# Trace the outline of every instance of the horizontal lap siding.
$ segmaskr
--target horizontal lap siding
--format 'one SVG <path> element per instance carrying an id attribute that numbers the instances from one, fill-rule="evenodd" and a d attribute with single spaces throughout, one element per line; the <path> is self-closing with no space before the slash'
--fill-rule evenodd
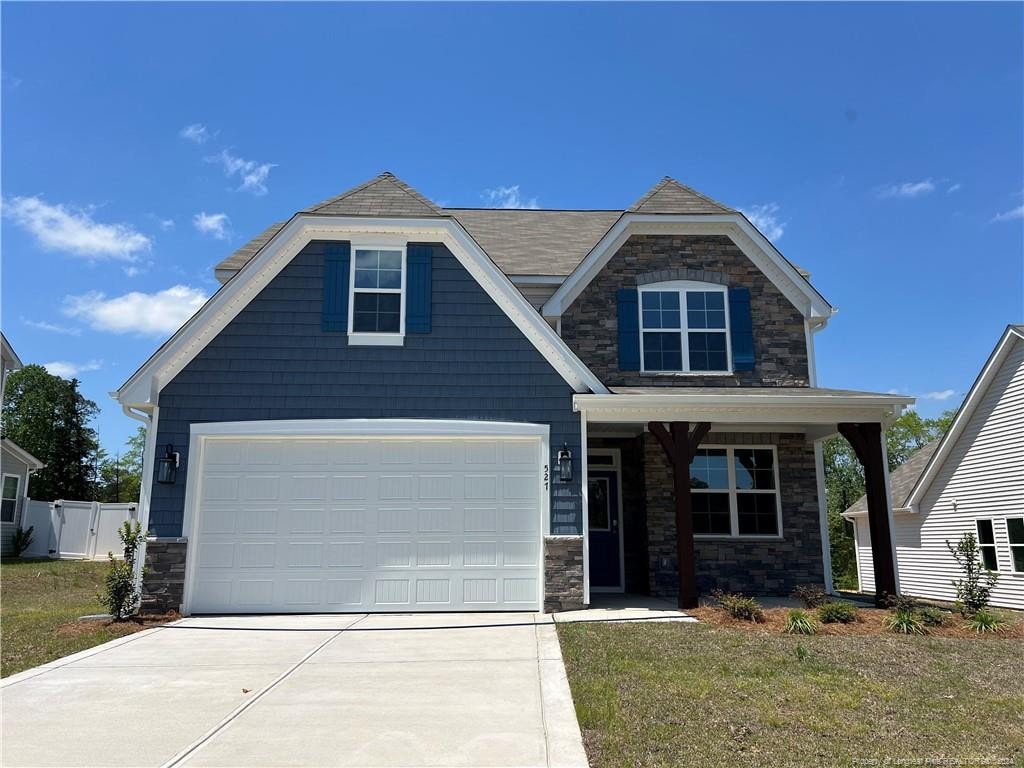
<path id="1" fill-rule="evenodd" d="M 321 330 L 323 243 L 311 242 L 161 393 L 157 445 L 173 444 L 183 459 L 175 485 L 154 484 L 150 517 L 151 529 L 161 536 L 181 536 L 190 424 L 199 422 L 296 419 L 417 418 L 523 422 L 550 424 L 553 451 L 568 443 L 577 464 L 574 483 L 552 485 L 552 534 L 580 533 L 579 416 L 572 412 L 572 389 L 450 253 L 440 245 L 434 248 L 431 334 L 407 334 L 402 347 L 348 346 L 346 333 Z"/>

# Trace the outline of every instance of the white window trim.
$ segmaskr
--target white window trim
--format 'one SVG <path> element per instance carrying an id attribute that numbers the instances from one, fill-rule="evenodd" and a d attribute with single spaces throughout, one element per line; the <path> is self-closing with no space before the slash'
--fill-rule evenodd
<path id="1" fill-rule="evenodd" d="M 1024 570 L 1017 570 L 1015 566 L 1014 553 L 1014 548 L 1019 548 L 1024 549 L 1024 542 L 1018 543 L 1014 543 L 1010 538 L 1009 524 L 1010 520 L 1021 520 L 1024 524 L 1024 515 L 1011 515 L 1004 518 L 1004 524 L 1006 528 L 1007 541 L 1009 553 L 1009 569 L 1008 573 L 1017 576 L 1024 577 Z"/>
<path id="2" fill-rule="evenodd" d="M 776 445 L 749 445 L 701 444 L 697 450 L 726 450 L 729 485 L 730 534 L 694 534 L 694 539 L 707 540 L 746 540 L 775 541 L 783 539 L 781 492 L 780 486 L 778 453 Z M 774 494 L 776 499 L 777 534 L 739 534 L 737 497 L 739 493 L 767 495 Z M 774 489 L 737 489 L 734 462 L 734 450 L 771 450 L 773 455 Z M 705 489 L 691 488 L 691 493 L 725 493 L 724 489 Z"/>
<path id="3" fill-rule="evenodd" d="M 1000 566 L 999 549 L 996 537 L 996 518 L 986 517 L 979 517 L 974 519 L 974 533 L 982 565 L 988 570 L 984 565 L 984 557 L 980 554 L 983 547 L 990 547 L 994 554 L 996 562 L 996 568 L 990 572 L 1000 573 L 1004 571 Z M 980 535 L 979 524 L 983 521 L 988 521 L 991 527 L 993 540 L 991 544 L 982 544 Z M 1008 539 L 1008 529 L 1007 531 L 1007 541 Z"/>
<path id="4" fill-rule="evenodd" d="M 734 373 L 731 345 L 730 307 L 727 286 L 716 283 L 682 280 L 674 280 L 638 286 L 638 318 L 641 373 L 646 375 L 667 376 L 726 376 Z M 705 371 L 689 371 L 689 341 L 688 337 L 690 332 L 722 332 L 718 329 L 689 329 L 687 325 L 686 291 L 713 292 L 722 293 L 724 302 L 727 368 L 723 370 Z M 644 292 L 678 292 L 680 299 L 680 315 L 681 359 L 682 369 L 678 371 L 647 370 L 644 352 L 644 332 L 672 332 L 676 329 L 645 329 L 643 319 L 643 296 Z"/>
<path id="5" fill-rule="evenodd" d="M 351 242 L 351 259 L 349 272 L 348 301 L 348 344 L 355 346 L 403 346 L 406 327 L 407 268 L 407 243 L 367 242 Z M 398 332 L 354 332 L 354 311 L 355 297 L 356 293 L 387 293 L 400 295 L 400 324 Z M 378 250 L 399 251 L 401 255 L 401 285 L 398 289 L 390 288 L 355 288 L 356 262 L 357 250 Z"/>
<path id="6" fill-rule="evenodd" d="M 13 524 L 17 522 L 18 510 L 18 503 L 21 491 L 21 476 L 13 473 L 4 473 L 0 479 L 0 500 L 5 501 L 14 501 L 14 511 L 11 521 L 1 520 L 4 524 Z M 2 495 L 3 491 L 3 487 L 6 483 L 6 479 L 10 477 L 15 479 L 16 483 L 14 497 L 10 498 Z"/>

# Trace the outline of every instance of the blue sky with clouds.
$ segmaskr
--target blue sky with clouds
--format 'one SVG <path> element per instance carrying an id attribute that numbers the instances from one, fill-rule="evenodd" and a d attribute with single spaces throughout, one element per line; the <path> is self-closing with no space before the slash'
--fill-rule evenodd
<path id="1" fill-rule="evenodd" d="M 913 393 L 928 416 L 959 403 L 1006 323 L 1024 321 L 1024 120 L 1021 4 L 495 5 L 2 4 L 2 324 L 22 358 L 80 377 L 84 392 L 104 409 L 97 424 L 104 445 L 114 450 L 135 427 L 108 396 L 215 287 L 212 265 L 271 222 L 389 169 L 440 204 L 600 208 L 626 207 L 666 174 L 746 211 L 790 259 L 810 270 L 817 288 L 841 311 L 817 338 L 820 385 Z"/>

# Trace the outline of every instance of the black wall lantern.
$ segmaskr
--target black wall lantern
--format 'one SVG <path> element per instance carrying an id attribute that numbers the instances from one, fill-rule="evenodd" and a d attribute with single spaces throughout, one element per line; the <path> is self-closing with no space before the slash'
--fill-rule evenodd
<path id="1" fill-rule="evenodd" d="M 157 482 L 163 484 L 174 484 L 176 477 L 176 472 L 179 464 L 180 454 L 173 451 L 173 444 L 167 444 L 164 457 L 157 459 Z"/>
<path id="2" fill-rule="evenodd" d="M 566 443 L 558 453 L 558 461 L 559 477 L 561 482 L 571 482 L 573 478 L 572 469 L 572 455 Z"/>

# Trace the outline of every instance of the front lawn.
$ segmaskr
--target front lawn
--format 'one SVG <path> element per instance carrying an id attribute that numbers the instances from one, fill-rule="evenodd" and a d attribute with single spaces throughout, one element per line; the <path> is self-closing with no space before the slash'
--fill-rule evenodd
<path id="1" fill-rule="evenodd" d="M 701 624 L 665 623 L 558 624 L 562 650 L 587 751 L 592 766 L 841 766 L 942 764 L 1024 766 L 1024 642 L 1004 637 L 908 637 L 892 635 L 842 635 L 798 637 Z"/>
<path id="2" fill-rule="evenodd" d="M 80 616 L 105 612 L 97 598 L 103 587 L 103 580 L 108 566 L 107 562 L 62 560 L 13 560 L 0 562 L 0 677 L 5 677 L 18 672 L 91 647 L 144 628 L 136 622 L 114 623 L 103 621 L 77 622 Z"/>

